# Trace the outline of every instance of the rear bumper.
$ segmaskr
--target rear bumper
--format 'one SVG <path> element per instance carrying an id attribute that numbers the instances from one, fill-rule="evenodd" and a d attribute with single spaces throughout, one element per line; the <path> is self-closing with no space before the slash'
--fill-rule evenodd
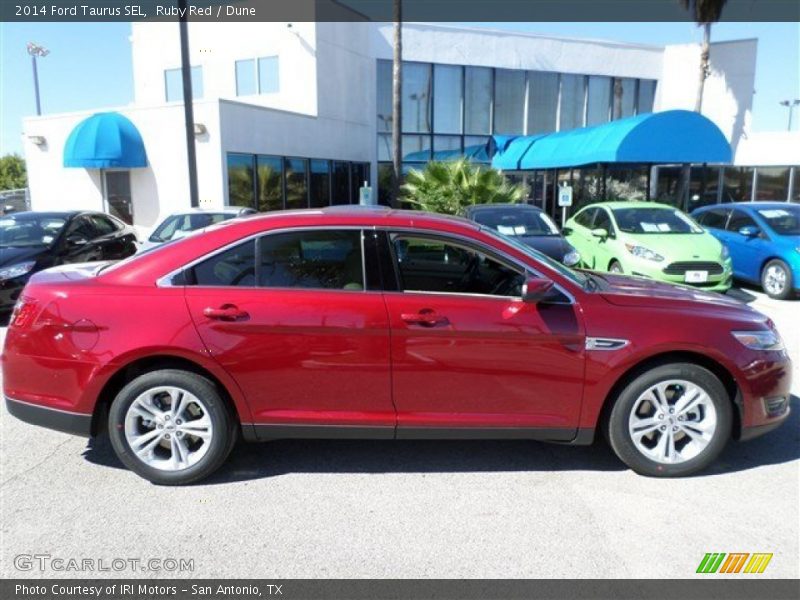
<path id="1" fill-rule="evenodd" d="M 86 437 L 91 437 L 92 414 L 76 413 L 33 404 L 13 399 L 5 396 L 6 407 L 11 415 L 25 422 L 70 434 Z"/>

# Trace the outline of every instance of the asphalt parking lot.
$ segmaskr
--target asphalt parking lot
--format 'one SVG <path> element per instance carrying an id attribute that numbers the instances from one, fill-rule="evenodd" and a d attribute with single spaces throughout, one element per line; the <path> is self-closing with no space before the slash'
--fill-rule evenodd
<path id="1" fill-rule="evenodd" d="M 762 577 L 800 577 L 800 368 L 800 301 L 773 301 L 749 289 L 741 295 L 775 320 L 795 359 L 794 414 L 782 428 L 753 442 L 729 445 L 717 466 L 697 477 L 673 480 L 648 479 L 627 471 L 603 443 L 586 448 L 524 442 L 344 441 L 286 441 L 236 447 L 229 463 L 206 483 L 186 488 L 155 487 L 122 468 L 105 439 L 88 441 L 20 423 L 0 408 L 0 503 L 2 543 L 1 577 L 149 577 L 190 576 L 194 577 L 553 578 L 690 578 L 706 552 L 769 552 L 775 555 Z M 14 557 L 23 554 L 45 554 L 66 559 L 194 559 L 193 573 L 125 571 L 103 572 L 17 570 Z"/>

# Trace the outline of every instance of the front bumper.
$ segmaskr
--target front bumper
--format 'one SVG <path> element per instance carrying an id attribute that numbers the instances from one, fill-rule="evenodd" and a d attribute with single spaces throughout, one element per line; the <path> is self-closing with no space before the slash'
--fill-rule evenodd
<path id="1" fill-rule="evenodd" d="M 9 413 L 22 421 L 32 424 L 83 437 L 91 437 L 92 414 L 76 413 L 29 403 L 18 400 L 5 396 L 6 407 Z"/>
<path id="2" fill-rule="evenodd" d="M 659 263 L 639 258 L 629 258 L 628 263 L 629 268 L 628 274 L 639 276 L 675 284 L 685 285 L 708 291 L 725 292 L 731 288 L 733 279 L 732 263 L 729 258 L 723 262 L 723 271 L 719 274 L 709 274 L 706 282 L 700 283 L 690 283 L 685 280 L 685 275 L 672 275 L 662 272 L 668 263 L 664 262 Z"/>

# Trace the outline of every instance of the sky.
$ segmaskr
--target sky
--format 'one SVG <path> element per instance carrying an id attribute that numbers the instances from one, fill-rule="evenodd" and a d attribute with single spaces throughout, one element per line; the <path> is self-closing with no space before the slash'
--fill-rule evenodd
<path id="1" fill-rule="evenodd" d="M 0 156 L 10 152 L 21 152 L 22 117 L 36 113 L 31 61 L 26 51 L 26 42 L 33 41 L 48 48 L 51 53 L 38 62 L 41 104 L 44 114 L 126 105 L 133 101 L 133 82 L 128 23 L 0 23 Z M 788 110 L 778 104 L 780 100 L 800 98 L 800 23 L 718 23 L 713 28 L 712 41 L 758 38 L 758 47 L 752 129 L 756 131 L 786 130 Z M 658 45 L 700 42 L 701 32 L 693 23 L 515 23 L 467 23 L 463 25 L 572 37 L 601 39 Z M 800 110 L 796 110 L 793 129 L 800 129 Z"/>

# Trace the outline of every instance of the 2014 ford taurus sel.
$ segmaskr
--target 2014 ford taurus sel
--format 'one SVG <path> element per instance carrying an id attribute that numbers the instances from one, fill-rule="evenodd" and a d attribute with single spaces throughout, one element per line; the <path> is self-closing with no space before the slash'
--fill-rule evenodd
<path id="1" fill-rule="evenodd" d="M 379 209 L 335 208 L 318 211 L 283 212 L 215 226 L 206 231 L 115 264 L 58 267 L 34 275 L 14 310 L 3 355 L 4 391 L 9 411 L 23 420 L 75 434 L 94 435 L 106 430 L 121 461 L 137 474 L 160 484 L 183 484 L 204 478 L 224 462 L 239 435 L 252 441 L 286 438 L 522 438 L 587 445 L 601 429 L 620 458 L 635 471 L 648 475 L 677 476 L 696 472 L 713 462 L 730 438 L 747 439 L 775 428 L 788 417 L 791 364 L 779 335 L 768 318 L 736 301 L 695 289 L 617 275 L 572 271 L 523 244 L 469 221 L 420 213 Z"/>

